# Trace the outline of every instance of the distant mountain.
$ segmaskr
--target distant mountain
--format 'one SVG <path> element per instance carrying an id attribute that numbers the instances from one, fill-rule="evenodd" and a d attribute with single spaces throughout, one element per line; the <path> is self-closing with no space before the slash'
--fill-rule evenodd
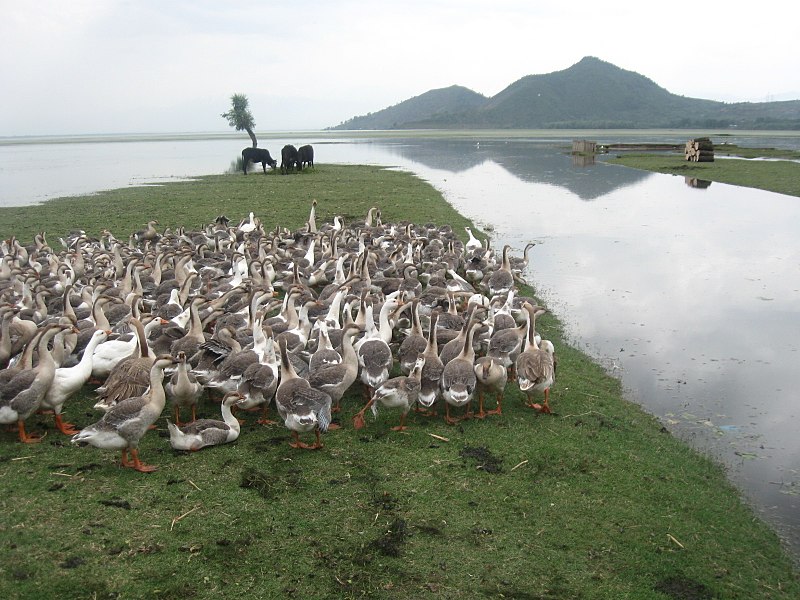
<path id="1" fill-rule="evenodd" d="M 333 129 L 385 129 L 406 128 L 408 123 L 424 120 L 446 120 L 450 114 L 455 113 L 467 112 L 482 107 L 487 101 L 487 97 L 461 86 L 454 85 L 450 87 L 432 90 L 375 113 L 370 113 L 364 116 L 356 117 Z"/>
<path id="2" fill-rule="evenodd" d="M 726 103 L 674 95 L 643 75 L 623 69 L 594 57 L 586 57 L 567 69 L 547 74 L 526 76 L 513 83 L 493 97 L 488 98 L 461 86 L 433 90 L 377 112 L 352 118 L 330 129 L 359 130 L 365 129 L 460 128 L 519 128 L 523 129 L 560 128 L 654 128 L 737 127 L 743 129 L 800 129 L 800 100 L 759 103 Z"/>

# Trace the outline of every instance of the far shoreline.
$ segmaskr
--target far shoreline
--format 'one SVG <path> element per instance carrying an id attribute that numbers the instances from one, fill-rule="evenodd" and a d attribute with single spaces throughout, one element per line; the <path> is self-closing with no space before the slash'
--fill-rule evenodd
<path id="1" fill-rule="evenodd" d="M 434 137 L 460 139 L 491 139 L 495 138 L 516 139 L 532 138 L 555 139 L 584 139 L 591 137 L 604 142 L 621 137 L 634 137 L 642 139 L 672 137 L 680 139 L 704 136 L 714 138 L 751 137 L 800 138 L 800 131 L 786 130 L 740 130 L 678 129 L 444 129 L 350 130 L 307 129 L 256 131 L 257 138 L 266 140 L 293 137 L 315 137 L 321 140 L 356 139 L 393 139 Z M 184 141 L 226 139 L 242 139 L 242 133 L 233 131 L 216 130 L 189 132 L 139 132 L 39 134 L 11 136 L 0 136 L 0 146 L 39 144 L 97 143 L 151 141 Z"/>

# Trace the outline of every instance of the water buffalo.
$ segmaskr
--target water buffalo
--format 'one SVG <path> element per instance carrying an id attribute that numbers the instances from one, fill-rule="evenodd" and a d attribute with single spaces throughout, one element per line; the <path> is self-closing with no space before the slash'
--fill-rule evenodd
<path id="1" fill-rule="evenodd" d="M 245 176 L 250 162 L 261 163 L 263 171 L 266 175 L 266 165 L 269 164 L 273 170 L 277 167 L 277 161 L 272 158 L 268 150 L 259 148 L 249 147 L 242 150 L 243 170 Z"/>
<path id="2" fill-rule="evenodd" d="M 295 146 L 288 144 L 282 148 L 281 155 L 282 158 L 281 163 L 281 173 L 284 174 L 296 168 L 299 170 L 300 166 L 298 151 Z"/>
<path id="3" fill-rule="evenodd" d="M 301 169 L 307 166 L 314 167 L 314 151 L 312 145 L 305 145 L 298 148 L 299 166 Z"/>

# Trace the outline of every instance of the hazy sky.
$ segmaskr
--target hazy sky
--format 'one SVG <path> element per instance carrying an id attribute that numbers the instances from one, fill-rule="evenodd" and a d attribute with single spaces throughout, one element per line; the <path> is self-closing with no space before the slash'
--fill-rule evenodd
<path id="1" fill-rule="evenodd" d="M 258 130 L 316 129 L 335 125 L 353 116 L 374 112 L 432 89 L 458 84 L 490 97 L 523 76 L 564 70 L 588 54 L 644 75 L 675 94 L 726 101 L 800 100 L 800 3 L 795 0 L 762 0 L 756 3 L 708 0 L 680 4 L 633 1 L 441 0 L 364 1 L 348 0 L 245 1 L 205 0 L 0 0 L 0 136 L 81 133 L 230 131 L 220 114 L 228 109 L 232 92 L 247 94 Z"/>

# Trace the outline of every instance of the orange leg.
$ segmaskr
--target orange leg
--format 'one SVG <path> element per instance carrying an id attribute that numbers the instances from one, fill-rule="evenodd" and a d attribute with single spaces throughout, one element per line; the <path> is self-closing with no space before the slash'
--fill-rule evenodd
<path id="1" fill-rule="evenodd" d="M 362 429 L 365 425 L 364 414 L 367 409 L 373 404 L 375 398 L 370 398 L 366 405 L 353 417 L 353 424 L 355 429 Z"/>
<path id="2" fill-rule="evenodd" d="M 484 392 L 482 389 L 479 393 L 479 412 L 475 416 L 475 417 L 483 420 L 488 413 L 484 411 Z"/>
<path id="3" fill-rule="evenodd" d="M 192 418 L 192 422 L 196 421 L 197 420 L 197 416 L 196 412 L 197 408 L 196 409 L 196 404 L 192 404 L 191 409 Z"/>
<path id="4" fill-rule="evenodd" d="M 60 414 L 56 414 L 54 418 L 55 420 L 55 424 L 59 431 L 65 435 L 73 435 L 79 432 L 79 430 L 75 428 L 74 424 L 64 422 Z"/>
<path id="5" fill-rule="evenodd" d="M 262 417 L 256 422 L 263 425 L 272 425 L 276 424 L 276 422 L 268 418 L 268 411 L 269 403 L 265 402 L 263 405 Z"/>
<path id="6" fill-rule="evenodd" d="M 148 465 L 141 462 L 138 455 L 138 449 L 131 449 L 130 452 L 132 456 L 133 460 L 133 468 L 138 471 L 146 473 L 155 471 L 159 467 L 152 465 Z"/>
<path id="7" fill-rule="evenodd" d="M 323 448 L 323 444 L 321 440 L 321 437 L 319 428 L 317 427 L 315 430 L 315 444 L 311 446 L 308 448 L 314 450 Z"/>
<path id="8" fill-rule="evenodd" d="M 472 406 L 471 401 L 467 404 L 466 408 L 465 413 L 461 418 L 461 420 L 468 420 L 473 418 Z"/>
<path id="9" fill-rule="evenodd" d="M 132 466 L 128 459 L 128 451 L 127 449 L 123 449 L 121 453 L 121 466 L 125 468 L 128 468 Z"/>
<path id="10" fill-rule="evenodd" d="M 307 444 L 300 442 L 299 435 L 296 431 L 292 431 L 292 436 L 294 441 L 290 443 L 290 447 L 297 449 L 308 449 L 311 447 Z"/>
<path id="11" fill-rule="evenodd" d="M 414 408 L 415 413 L 428 417 L 434 417 L 438 416 L 436 411 L 431 409 L 432 410 L 425 409 L 416 404 Z"/>
<path id="12" fill-rule="evenodd" d="M 547 388 L 544 392 L 544 402 L 540 409 L 542 413 L 548 414 L 552 414 L 552 412 L 549 405 L 549 388 Z"/>
<path id="13" fill-rule="evenodd" d="M 24 423 L 21 419 L 18 422 L 18 433 L 20 441 L 24 443 L 37 443 L 41 441 L 41 436 L 26 433 Z"/>
<path id="14" fill-rule="evenodd" d="M 400 423 L 398 426 L 392 427 L 393 432 L 394 431 L 403 431 L 407 429 L 405 422 L 407 412 L 403 412 L 400 419 Z"/>
<path id="15" fill-rule="evenodd" d="M 175 425 L 179 427 L 184 424 L 180 421 L 180 409 L 177 405 L 174 408 L 174 419 Z"/>
<path id="16" fill-rule="evenodd" d="M 487 412 L 487 414 L 492 415 L 498 415 L 502 414 L 502 407 L 503 393 L 499 392 L 496 396 L 496 408 Z"/>
<path id="17" fill-rule="evenodd" d="M 445 422 L 450 425 L 454 425 L 459 421 L 456 419 L 451 418 L 450 413 L 450 405 L 449 403 L 445 403 L 446 411 L 445 418 Z"/>

